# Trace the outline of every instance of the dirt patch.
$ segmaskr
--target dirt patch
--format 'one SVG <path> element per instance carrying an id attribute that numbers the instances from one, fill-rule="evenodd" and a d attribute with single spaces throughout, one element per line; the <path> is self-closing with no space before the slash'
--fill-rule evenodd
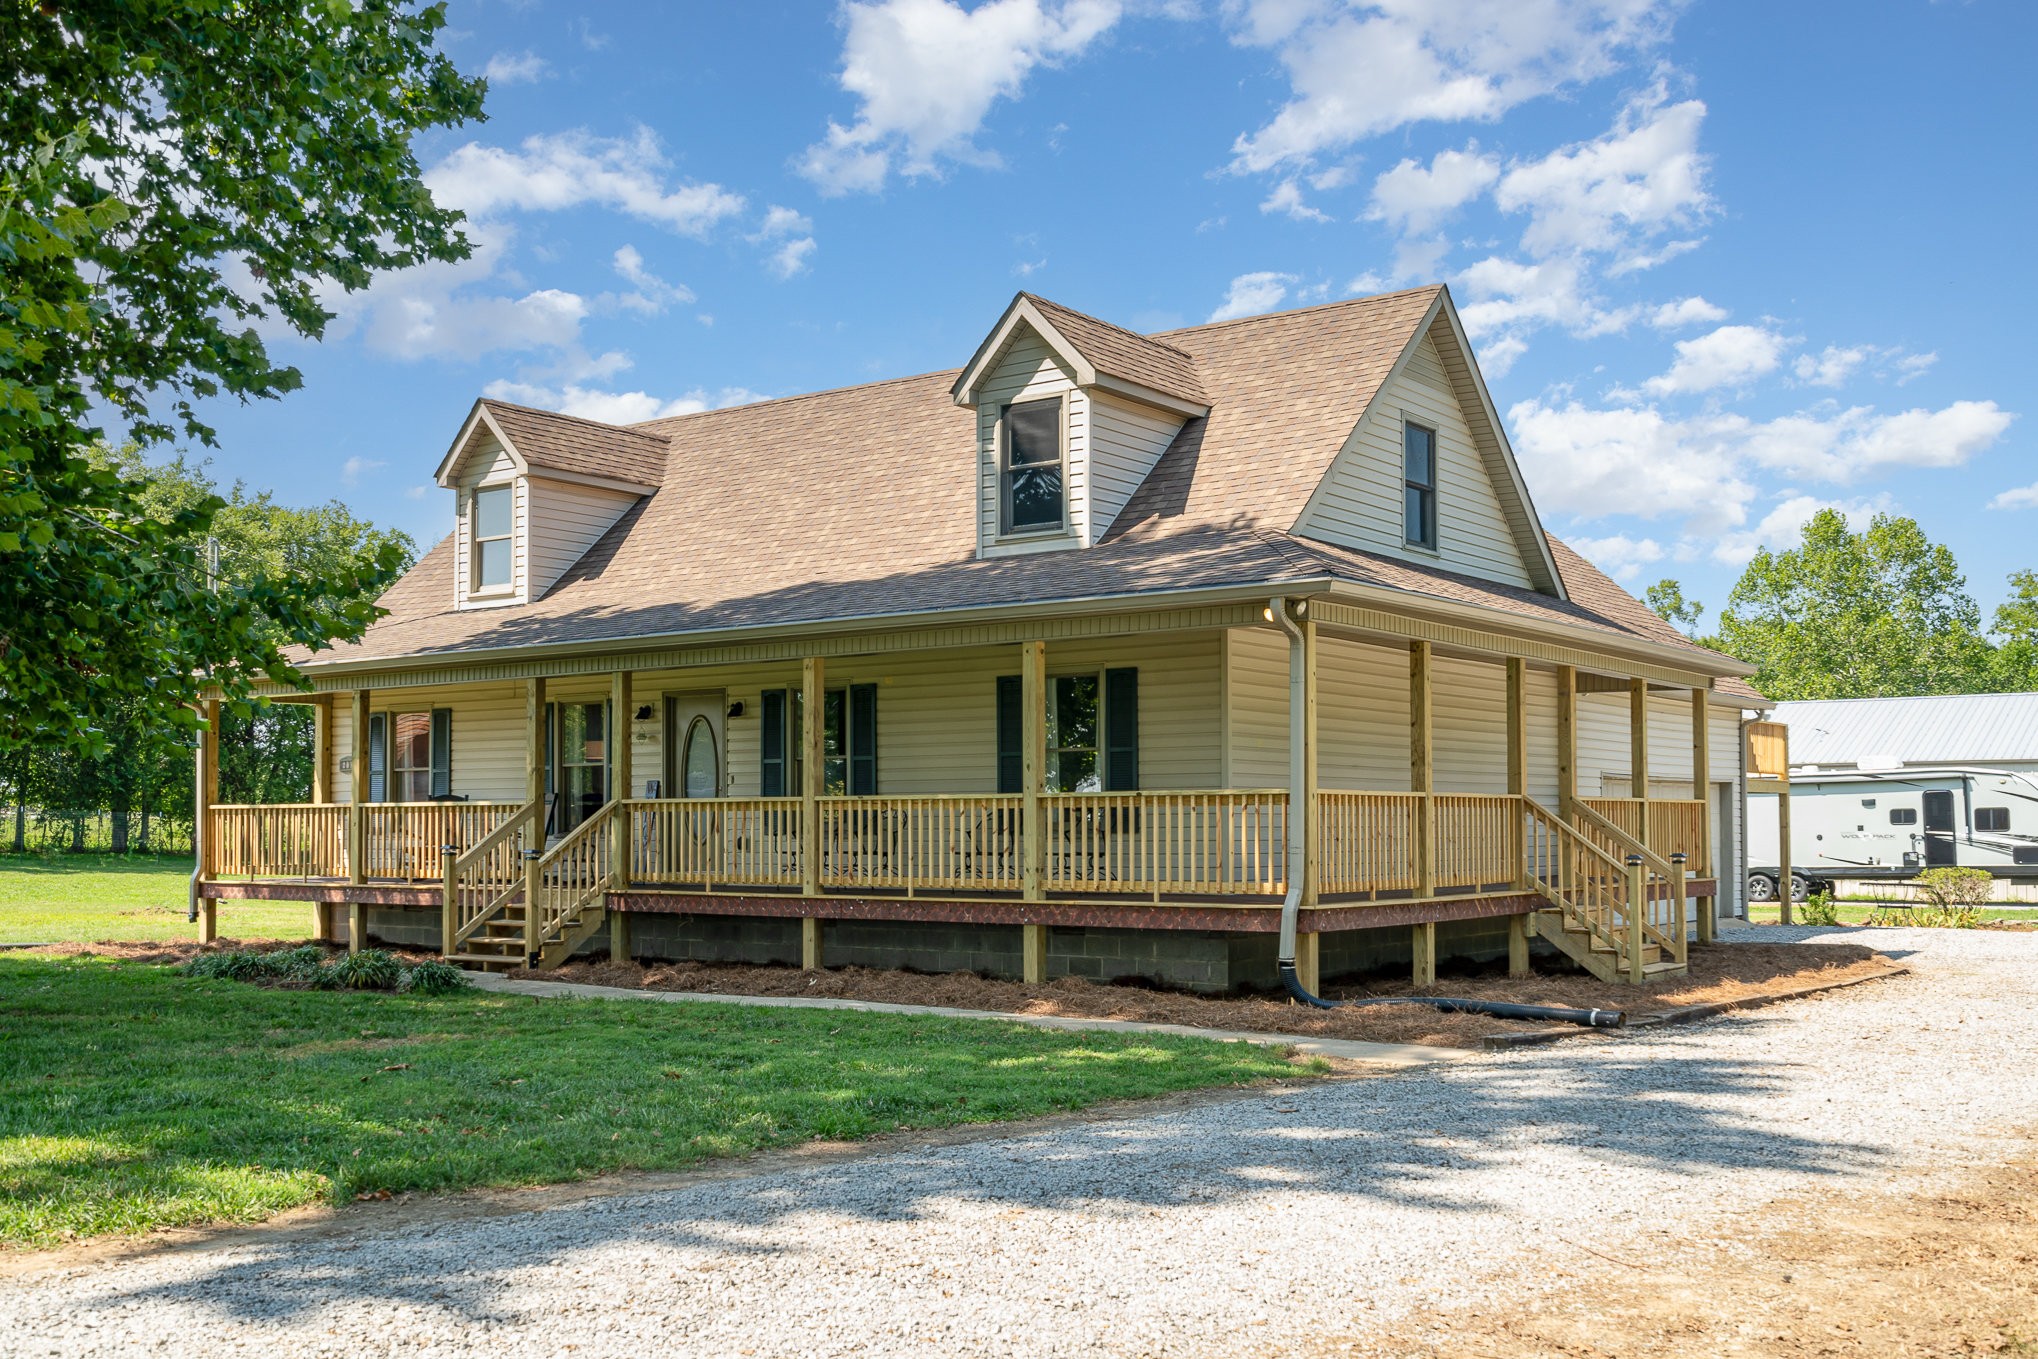
<path id="1" fill-rule="evenodd" d="M 791 967 L 733 964 L 582 961 L 546 973 L 512 972 L 517 977 L 635 988 L 736 995 L 823 997 L 1045 1015 L 1117 1019 L 1370 1041 L 1477 1047 L 1487 1035 L 1549 1031 L 1546 1024 L 1440 1012 L 1420 1005 L 1322 1011 L 1266 995 L 1217 997 L 1072 978 L 1029 984 L 962 973 L 935 975 L 852 967 L 807 974 Z M 1736 944 L 1692 945 L 1689 976 L 1630 986 L 1605 984 L 1583 973 L 1549 974 L 1516 981 L 1496 975 L 1450 977 L 1422 989 L 1384 981 L 1325 987 L 1328 999 L 1430 995 L 1583 1008 L 1624 1009 L 1631 1018 L 1702 1004 L 1745 1000 L 1884 974 L 1895 964 L 1859 944 Z"/>
<path id="2" fill-rule="evenodd" d="M 1606 1262 L 1549 1241 L 1551 1289 L 1513 1295 L 1500 1308 L 1433 1318 L 1433 1334 L 1419 1342 L 1374 1340 L 1325 1346 L 1320 1354 L 1466 1359 L 1536 1359 L 1556 1355 L 1587 1359 L 1713 1359 L 1724 1354 L 1769 1359 L 1889 1356 L 2038 1356 L 2038 1155 L 2025 1154 L 1951 1190 L 1787 1198 L 1728 1232 L 1650 1246 L 1644 1256 L 1608 1250 Z"/>
<path id="3" fill-rule="evenodd" d="M 220 939 L 214 944 L 202 945 L 192 940 L 144 942 L 107 941 L 83 943 L 59 943 L 18 950 L 18 955 L 63 957 L 92 956 L 127 962 L 164 965 L 180 964 L 203 954 L 241 950 L 263 952 L 298 946 L 303 940 L 253 939 Z"/>

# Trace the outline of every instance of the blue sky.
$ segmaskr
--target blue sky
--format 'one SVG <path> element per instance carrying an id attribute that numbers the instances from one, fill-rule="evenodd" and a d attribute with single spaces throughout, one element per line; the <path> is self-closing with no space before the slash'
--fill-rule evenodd
<path id="1" fill-rule="evenodd" d="M 305 503 L 338 497 L 431 543 L 451 512 L 429 477 L 473 397 L 486 393 L 617 421 L 960 365 L 1019 287 L 1139 329 L 1162 328 L 1439 280 L 1451 284 L 1546 522 L 1635 589 L 1668 575 L 1715 609 L 1757 544 L 1787 542 L 1815 507 L 1907 512 L 1955 549 L 1985 610 L 2012 569 L 2038 565 L 2038 462 L 2028 323 L 2038 299 L 2029 250 L 2038 90 L 2024 66 L 2038 38 L 2038 8 L 2020 0 L 1766 5 L 1648 0 L 1150 0 L 860 0 L 847 4 L 633 6 L 453 1 L 445 46 L 464 69 L 491 75 L 487 122 L 430 136 L 418 148 L 436 193 L 470 212 L 476 257 L 330 299 L 340 315 L 323 344 L 276 340 L 307 386 L 281 402 L 216 407 L 215 472 Z"/>

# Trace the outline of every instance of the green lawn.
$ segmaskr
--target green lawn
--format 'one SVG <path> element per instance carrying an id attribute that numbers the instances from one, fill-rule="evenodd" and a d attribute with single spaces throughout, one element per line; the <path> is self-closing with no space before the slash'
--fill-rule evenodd
<path id="1" fill-rule="evenodd" d="M 1842 902 L 1837 904 L 1840 923 L 1847 925 L 1866 924 L 1870 916 L 1888 908 L 1898 924 L 1905 923 L 1905 911 L 1870 902 Z M 1990 905 L 1984 909 L 1984 918 L 2020 921 L 2038 921 L 2038 907 L 2024 907 L 2004 905 Z M 1775 903 L 1749 905 L 1750 923 L 1763 924 L 1776 924 L 1779 918 L 1779 906 Z M 1799 903 L 1797 909 L 1798 923 L 1802 923 L 1803 904 Z"/>
<path id="2" fill-rule="evenodd" d="M 195 937 L 195 927 L 186 920 L 190 859 L 88 855 L 0 856 L 0 943 L 120 941 L 154 941 Z M 298 939 L 310 937 L 311 907 L 297 903 L 222 901 L 218 908 L 219 928 L 223 937 Z"/>
<path id="3" fill-rule="evenodd" d="M 520 998 L 470 992 L 441 997 L 269 990 L 238 982 L 197 980 L 151 965 L 0 954 L 0 1245 L 33 1246 L 170 1225 L 257 1220 L 291 1206 L 375 1193 L 560 1182 L 613 1170 L 675 1168 L 713 1157 L 818 1139 L 856 1139 L 892 1130 L 1019 1118 L 1129 1097 L 1315 1073 L 1266 1048 L 1160 1035 L 1059 1032 L 996 1022 L 720 1005 Z"/>

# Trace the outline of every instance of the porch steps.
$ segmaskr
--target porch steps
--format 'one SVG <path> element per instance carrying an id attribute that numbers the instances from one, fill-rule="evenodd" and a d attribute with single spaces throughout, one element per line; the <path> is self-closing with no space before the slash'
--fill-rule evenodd
<path id="1" fill-rule="evenodd" d="M 538 970 L 552 970 L 567 961 L 606 922 L 607 912 L 602 902 L 591 903 L 566 922 L 565 930 L 554 929 L 541 941 L 538 955 L 534 960 L 525 955 L 525 908 L 521 897 L 504 905 L 445 960 L 456 964 L 486 970 L 508 970 L 532 965 Z"/>
<path id="2" fill-rule="evenodd" d="M 1553 908 L 1532 912 L 1530 918 L 1535 932 L 1599 980 L 1613 984 L 1625 983 L 1627 978 L 1614 948 L 1584 928 L 1570 924 L 1562 910 Z M 1642 946 L 1644 979 L 1685 975 L 1688 970 L 1685 964 L 1663 957 L 1661 948 L 1653 943 Z"/>

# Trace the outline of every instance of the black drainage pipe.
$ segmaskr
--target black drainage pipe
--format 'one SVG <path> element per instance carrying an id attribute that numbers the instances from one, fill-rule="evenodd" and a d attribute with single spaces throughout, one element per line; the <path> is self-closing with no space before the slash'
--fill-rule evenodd
<path id="1" fill-rule="evenodd" d="M 1323 1009 L 1352 1008 L 1387 1005 L 1424 1005 L 1449 1013 L 1479 1014 L 1500 1018 L 1535 1021 L 1563 1022 L 1591 1028 L 1616 1028 L 1624 1025 L 1626 1015 L 1621 1011 L 1528 1005 L 1459 998 L 1429 997 L 1388 997 L 1339 1002 L 1326 1000 L 1311 993 L 1301 984 L 1294 963 L 1284 961 L 1279 964 L 1282 982 L 1290 995 L 1305 1004 Z"/>

